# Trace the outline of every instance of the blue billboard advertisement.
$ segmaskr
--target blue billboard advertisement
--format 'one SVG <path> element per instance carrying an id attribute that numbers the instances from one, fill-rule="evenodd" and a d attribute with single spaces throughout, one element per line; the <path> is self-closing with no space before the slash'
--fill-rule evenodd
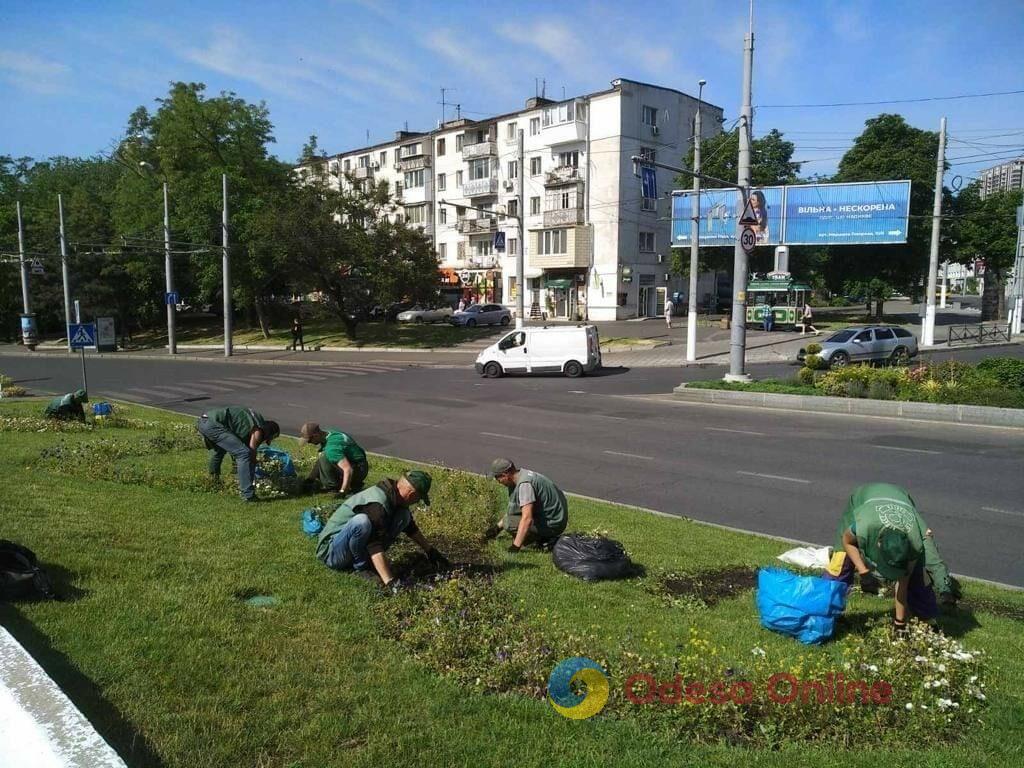
<path id="1" fill-rule="evenodd" d="M 700 206 L 699 241 L 702 246 L 732 246 L 735 242 L 737 227 L 739 193 L 734 189 L 707 189 L 700 192 Z M 783 186 L 754 189 L 751 196 L 752 209 L 759 223 L 750 226 L 756 231 L 758 245 L 779 245 L 782 241 Z M 694 192 L 684 192 L 672 196 L 672 246 L 690 246 Z"/>
<path id="2" fill-rule="evenodd" d="M 910 181 L 883 182 L 801 185 L 786 187 L 784 227 L 783 239 L 786 244 L 841 244 L 848 243 L 865 244 L 882 243 L 893 244 L 906 242 L 910 197 Z"/>
<path id="3" fill-rule="evenodd" d="M 753 209 L 760 223 L 754 226 L 759 245 L 897 244 L 906 242 L 910 199 L 910 180 L 894 181 L 796 185 L 758 189 L 752 193 Z M 738 194 L 735 190 L 710 189 L 701 192 L 700 246 L 730 246 L 735 244 Z M 672 246 L 690 246 L 693 192 L 682 192 L 673 196 L 672 219 Z"/>

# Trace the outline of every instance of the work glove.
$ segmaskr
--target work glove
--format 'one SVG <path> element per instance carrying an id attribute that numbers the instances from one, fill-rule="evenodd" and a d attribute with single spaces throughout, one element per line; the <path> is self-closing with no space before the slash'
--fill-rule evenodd
<path id="1" fill-rule="evenodd" d="M 521 547 L 513 543 L 506 549 L 509 554 L 515 554 L 521 551 Z"/>
<path id="2" fill-rule="evenodd" d="M 860 575 L 860 583 L 861 591 L 866 594 L 878 595 L 881 587 L 880 581 L 875 577 L 873 573 L 869 572 Z"/>
<path id="3" fill-rule="evenodd" d="M 397 595 L 402 591 L 402 582 L 396 577 L 390 580 L 384 587 L 385 591 L 392 596 Z"/>
<path id="4" fill-rule="evenodd" d="M 431 548 L 426 554 L 428 560 L 433 567 L 437 570 L 446 570 L 450 569 L 451 565 L 450 561 L 441 553 L 436 548 Z"/>

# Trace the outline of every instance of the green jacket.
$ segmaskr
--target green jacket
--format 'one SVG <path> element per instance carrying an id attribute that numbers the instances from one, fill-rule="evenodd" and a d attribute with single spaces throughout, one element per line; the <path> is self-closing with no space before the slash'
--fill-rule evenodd
<path id="1" fill-rule="evenodd" d="M 264 427 L 265 421 L 264 417 L 253 409 L 236 406 L 227 406 L 222 408 L 209 411 L 206 415 L 208 420 L 221 425 L 233 434 L 246 445 L 248 445 L 251 434 L 255 429 Z"/>
<path id="2" fill-rule="evenodd" d="M 533 524 L 539 533 L 546 536 L 560 535 L 565 530 L 568 520 L 568 507 L 565 495 L 550 479 L 540 473 L 520 468 L 515 486 L 510 489 L 506 519 L 506 529 L 513 532 L 517 529 L 522 512 L 519 502 L 521 486 L 525 484 L 532 486 L 535 498 Z"/>
<path id="3" fill-rule="evenodd" d="M 408 507 L 402 506 L 397 494 L 396 482 L 392 480 L 383 481 L 350 497 L 338 506 L 327 522 L 318 540 L 316 553 L 318 558 L 326 563 L 331 542 L 337 533 L 358 514 L 366 514 L 372 523 L 373 533 L 367 545 L 368 553 L 372 554 L 386 550 L 401 533 L 416 534 L 418 528 Z"/>
<path id="4" fill-rule="evenodd" d="M 73 419 L 85 422 L 85 413 L 82 403 L 77 400 L 73 394 L 67 394 L 61 397 L 55 398 L 48 403 L 44 412 L 45 417 L 55 419 L 68 420 Z"/>

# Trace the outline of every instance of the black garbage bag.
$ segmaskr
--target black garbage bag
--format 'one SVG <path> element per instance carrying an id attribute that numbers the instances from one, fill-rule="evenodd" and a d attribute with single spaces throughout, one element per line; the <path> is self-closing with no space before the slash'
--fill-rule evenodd
<path id="1" fill-rule="evenodd" d="M 12 601 L 22 599 L 58 599 L 48 575 L 39 564 L 35 553 L 25 547 L 4 539 L 0 539 L 0 601 Z"/>
<path id="2" fill-rule="evenodd" d="M 580 534 L 562 535 L 553 546 L 553 560 L 556 567 L 565 572 L 587 581 L 624 578 L 633 574 L 634 567 L 620 542 L 602 537 L 588 536 Z"/>

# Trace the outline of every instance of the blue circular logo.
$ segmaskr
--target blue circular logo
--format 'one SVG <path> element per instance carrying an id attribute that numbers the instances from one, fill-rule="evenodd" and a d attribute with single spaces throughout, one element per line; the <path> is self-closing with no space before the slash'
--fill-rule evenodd
<path id="1" fill-rule="evenodd" d="M 548 681 L 548 701 L 559 714 L 571 719 L 585 719 L 597 714 L 606 705 L 610 690 L 609 681 L 606 671 L 598 664 L 587 657 L 572 657 L 562 661 L 553 669 Z M 583 694 L 575 693 L 572 688 L 573 682 L 585 685 L 587 691 Z"/>

